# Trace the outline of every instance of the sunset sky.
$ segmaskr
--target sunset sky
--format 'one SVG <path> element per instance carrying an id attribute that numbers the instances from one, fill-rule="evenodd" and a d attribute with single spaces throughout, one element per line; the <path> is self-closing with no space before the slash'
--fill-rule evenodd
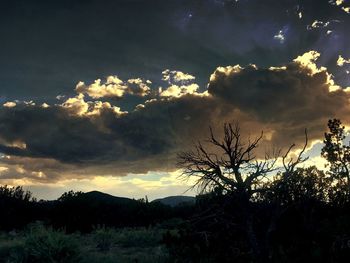
<path id="1" fill-rule="evenodd" d="M 223 122 L 239 121 L 245 138 L 254 137 L 264 130 L 264 139 L 261 152 L 270 147 L 286 148 L 293 143 L 300 147 L 304 141 L 304 129 L 307 128 L 310 144 L 308 164 L 325 165 L 320 157 L 321 142 L 329 118 L 340 118 L 345 125 L 350 125 L 350 1 L 341 0 L 92 0 L 1 0 L 0 10 L 0 184 L 22 185 L 40 199 L 55 199 L 69 189 L 85 191 L 97 190 L 120 196 L 140 198 L 146 195 L 151 199 L 172 195 L 184 194 L 192 182 L 177 179 L 181 172 L 176 166 L 176 153 L 190 149 L 195 142 L 208 137 L 208 127 L 212 126 L 219 136 Z M 194 195 L 195 191 L 188 191 L 186 195 Z"/>

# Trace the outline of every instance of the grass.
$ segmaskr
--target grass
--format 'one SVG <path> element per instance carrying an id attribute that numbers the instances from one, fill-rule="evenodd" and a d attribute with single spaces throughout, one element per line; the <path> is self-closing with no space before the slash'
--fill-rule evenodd
<path id="1" fill-rule="evenodd" d="M 80 248 L 77 235 L 67 235 L 61 229 L 60 231 L 45 227 L 40 224 L 36 224 L 38 225 L 31 226 L 28 232 L 25 236 L 25 248 L 24 248 L 27 259 L 28 262 L 47 263 L 72 263 L 79 262 L 81 257 Z"/>
<path id="2" fill-rule="evenodd" d="M 35 262 L 39 263 L 43 262 L 48 263 L 105 263 L 165 263 L 170 262 L 167 250 L 161 243 L 164 230 L 156 228 L 131 228 L 117 229 L 102 227 L 97 227 L 91 234 L 67 234 L 62 230 L 53 230 L 52 228 L 37 224 L 20 233 L 14 235 L 10 233 L 0 233 L 0 263 L 30 263 Z"/>

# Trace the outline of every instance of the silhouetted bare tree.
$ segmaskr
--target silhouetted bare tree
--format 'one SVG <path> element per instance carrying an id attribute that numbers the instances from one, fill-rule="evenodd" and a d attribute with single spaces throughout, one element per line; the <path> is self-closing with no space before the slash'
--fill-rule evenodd
<path id="1" fill-rule="evenodd" d="M 218 191 L 224 195 L 233 197 L 239 204 L 239 211 L 244 217 L 246 232 L 250 245 L 253 251 L 256 262 L 263 262 L 267 261 L 267 253 L 262 251 L 264 246 L 258 240 L 256 232 L 254 230 L 254 212 L 252 198 L 257 195 L 261 195 L 270 190 L 271 185 L 269 182 L 272 178 L 271 173 L 277 170 L 277 161 L 281 155 L 281 150 L 273 150 L 271 154 L 265 153 L 264 158 L 257 158 L 256 151 L 263 137 L 263 131 L 259 136 L 252 140 L 251 139 L 243 140 L 240 128 L 238 123 L 224 125 L 223 129 L 224 135 L 222 140 L 214 135 L 213 131 L 210 127 L 210 136 L 208 141 L 212 148 L 206 147 L 200 142 L 195 145 L 193 150 L 182 152 L 178 154 L 178 164 L 183 170 L 183 176 L 197 178 L 193 187 L 198 187 L 202 193 L 205 192 Z M 297 165 L 303 162 L 308 158 L 302 157 L 307 145 L 307 134 L 305 130 L 305 145 L 295 158 L 288 157 L 295 145 L 291 145 L 282 157 L 283 165 L 285 170 L 282 174 L 286 177 L 292 175 Z"/>
<path id="2" fill-rule="evenodd" d="M 238 123 L 232 124 L 224 124 L 224 135 L 223 140 L 219 140 L 214 134 L 211 128 L 209 142 L 214 147 L 213 151 L 209 151 L 200 141 L 194 146 L 194 150 L 178 153 L 178 165 L 184 169 L 183 176 L 197 177 L 198 179 L 193 187 L 199 187 L 201 192 L 206 192 L 218 188 L 226 194 L 238 194 L 243 200 L 248 200 L 256 193 L 264 191 L 264 186 L 263 181 L 269 173 L 276 169 L 275 165 L 279 156 L 280 151 L 276 151 L 271 155 L 266 153 L 262 160 L 258 159 L 255 154 L 256 149 L 263 137 L 263 132 L 256 138 L 252 140 L 243 141 Z"/>
<path id="3" fill-rule="evenodd" d="M 254 230 L 254 222 L 250 199 L 255 194 L 266 190 L 264 180 L 270 172 L 274 171 L 279 154 L 279 150 L 272 155 L 266 154 L 262 161 L 256 157 L 255 152 L 259 144 L 263 137 L 263 132 L 256 138 L 252 140 L 243 141 L 238 123 L 233 124 L 224 124 L 224 135 L 222 140 L 218 139 L 210 127 L 210 134 L 209 143 L 215 148 L 211 152 L 199 142 L 194 146 L 194 150 L 183 152 L 178 154 L 178 163 L 180 167 L 184 169 L 183 174 L 185 176 L 197 177 L 194 187 L 199 187 L 201 192 L 211 191 L 214 189 L 218 189 L 227 196 L 234 196 L 236 200 L 240 203 L 240 212 L 244 215 L 246 223 L 246 230 L 247 236 L 257 262 L 263 258 L 261 248 Z"/>

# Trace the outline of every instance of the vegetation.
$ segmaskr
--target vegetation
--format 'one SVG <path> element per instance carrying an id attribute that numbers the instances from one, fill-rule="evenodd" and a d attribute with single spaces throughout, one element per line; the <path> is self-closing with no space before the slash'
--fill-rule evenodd
<path id="1" fill-rule="evenodd" d="M 50 228 L 45 227 L 39 224 L 31 226 L 28 233 L 25 236 L 24 242 L 25 248 L 25 252 L 28 262 L 48 262 L 52 263 L 57 262 L 78 262 L 80 253 L 78 244 L 77 239 L 73 236 L 67 235 L 62 231 L 54 230 Z"/>
<path id="2" fill-rule="evenodd" d="M 255 152 L 263 135 L 252 141 L 242 141 L 239 125 L 225 124 L 223 139 L 217 138 L 210 129 L 209 147 L 204 147 L 200 141 L 192 151 L 179 153 L 179 164 L 184 170 L 183 176 L 195 176 L 197 180 L 195 185 L 205 194 L 200 199 L 202 212 L 191 218 L 189 227 L 177 237 L 168 237 L 169 246 L 183 262 L 200 262 L 204 260 L 212 262 L 346 262 L 350 253 L 350 248 L 346 242 L 350 241 L 350 213 L 349 184 L 350 148 L 344 144 L 345 132 L 340 120 L 330 120 L 328 124 L 330 132 L 325 134 L 324 147 L 321 154 L 329 163 L 330 170 L 326 173 L 314 167 L 302 168 L 298 166 L 307 160 L 304 154 L 308 141 L 307 133 L 305 131 L 305 145 L 294 159 L 288 156 L 295 145 L 291 145 L 285 154 L 275 150 L 273 155 L 266 154 L 264 160 L 257 159 Z M 283 169 L 276 169 L 277 158 L 282 158 Z"/>
<path id="3" fill-rule="evenodd" d="M 194 187 L 199 187 L 200 193 L 193 202 L 152 202 L 115 197 L 98 192 L 85 193 L 72 191 L 65 193 L 56 201 L 38 201 L 20 187 L 13 188 L 6 186 L 0 187 L 0 209 L 3 213 L 0 218 L 0 262 L 208 262 L 348 262 L 350 257 L 350 183 L 349 179 L 350 159 L 350 149 L 347 145 L 345 129 L 338 119 L 328 121 L 329 131 L 325 133 L 322 155 L 329 163 L 325 172 L 315 167 L 303 167 L 308 139 L 305 131 L 305 143 L 302 149 L 291 159 L 292 144 L 284 153 L 277 150 L 262 160 L 257 158 L 256 150 L 261 140 L 262 135 L 251 141 L 243 141 L 238 124 L 225 124 L 222 140 L 210 130 L 209 146 L 199 142 L 192 151 L 179 153 L 178 163 L 184 172 L 182 176 L 198 178 Z M 283 165 L 278 167 L 278 158 Z"/>
<path id="4" fill-rule="evenodd" d="M 161 245 L 162 234 L 163 230 L 156 228 L 151 229 L 137 228 L 124 229 L 120 231 L 110 228 L 101 227 L 90 233 L 82 235 L 77 233 L 73 234 L 68 234 L 61 230 L 55 230 L 50 227 L 45 227 L 41 223 L 37 223 L 28 227 L 29 228 L 15 235 L 8 233 L 3 233 L 0 240 L 0 262 L 27 263 L 38 263 L 43 262 L 47 263 L 70 262 L 87 262 L 91 263 L 100 262 L 110 262 L 131 263 L 135 262 L 148 263 L 168 262 L 168 254 L 164 245 Z"/>

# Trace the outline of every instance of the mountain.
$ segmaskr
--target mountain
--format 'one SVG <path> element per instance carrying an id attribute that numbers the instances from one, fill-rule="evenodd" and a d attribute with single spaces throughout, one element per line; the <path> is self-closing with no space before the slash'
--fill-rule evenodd
<path id="1" fill-rule="evenodd" d="M 159 202 L 165 205 L 167 205 L 173 207 L 181 205 L 193 205 L 195 202 L 196 198 L 191 196 L 170 196 L 168 197 L 162 198 L 153 200 L 152 202 Z"/>
<path id="2" fill-rule="evenodd" d="M 124 197 L 117 197 L 112 195 L 97 191 L 90 191 L 92 192 L 87 192 L 82 194 L 82 198 L 89 201 L 96 202 L 106 203 L 113 204 L 120 204 L 137 203 L 137 201 L 136 200 Z"/>
<path id="3" fill-rule="evenodd" d="M 131 206 L 141 204 L 137 200 L 124 197 L 119 197 L 115 196 L 105 193 L 97 191 L 92 191 L 90 192 L 83 193 L 77 197 L 77 200 L 83 201 L 85 203 L 89 204 L 90 206 L 97 205 L 101 206 L 102 205 L 113 205 L 130 207 Z M 164 205 L 174 207 L 185 204 L 186 205 L 194 205 L 196 198 L 191 196 L 168 196 L 170 197 L 161 198 L 153 200 L 152 203 L 158 202 Z"/>

